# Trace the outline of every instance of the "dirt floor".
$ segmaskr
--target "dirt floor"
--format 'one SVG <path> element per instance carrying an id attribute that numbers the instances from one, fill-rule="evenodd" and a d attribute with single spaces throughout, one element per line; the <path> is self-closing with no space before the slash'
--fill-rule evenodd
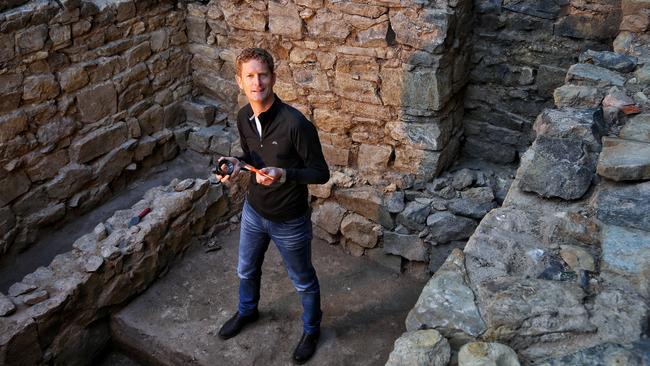
<path id="1" fill-rule="evenodd" d="M 183 258 L 161 279 L 112 318 L 111 325 L 114 345 L 143 364 L 188 365 L 290 365 L 291 354 L 302 333 L 300 301 L 287 276 L 276 248 L 271 243 L 264 266 L 262 297 L 260 305 L 261 318 L 233 339 L 223 341 L 216 335 L 220 326 L 236 311 L 238 286 L 236 266 L 239 233 L 236 227 L 232 232 L 219 236 L 220 251 L 206 252 L 202 243 L 194 243 Z M 310 365 L 384 365 L 396 339 L 405 331 L 404 321 L 409 310 L 414 306 L 424 283 L 371 260 L 367 257 L 357 258 L 347 255 L 338 247 L 319 241 L 313 241 L 314 263 L 321 283 L 324 317 L 322 325 L 322 335 L 318 350 Z M 116 361 L 104 360 L 103 366 L 131 365 L 120 355 L 109 355 Z"/>
<path id="2" fill-rule="evenodd" d="M 72 250 L 72 245 L 77 238 L 93 230 L 96 225 L 111 216 L 116 210 L 127 209 L 141 199 L 146 191 L 154 187 L 168 184 L 175 178 L 207 178 L 210 172 L 207 161 L 197 154 L 185 154 L 157 167 L 140 179 L 133 182 L 124 190 L 99 207 L 59 227 L 42 231 L 39 240 L 9 263 L 0 266 L 0 292 L 6 293 L 10 286 L 41 266 L 47 266 L 56 255 Z"/>

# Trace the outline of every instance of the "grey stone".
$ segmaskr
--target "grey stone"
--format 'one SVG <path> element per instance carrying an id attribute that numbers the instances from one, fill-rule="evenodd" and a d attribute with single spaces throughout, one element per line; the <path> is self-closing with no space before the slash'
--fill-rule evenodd
<path id="1" fill-rule="evenodd" d="M 159 105 L 155 104 L 147 109 L 138 116 L 139 121 L 142 133 L 146 135 L 152 135 L 159 131 L 164 130 L 164 123 L 163 108 Z"/>
<path id="2" fill-rule="evenodd" d="M 439 243 L 445 243 L 454 240 L 460 240 L 469 238 L 477 227 L 477 223 L 473 220 L 465 217 L 457 216 L 448 212 L 436 212 L 428 217 L 426 223 L 429 228 L 430 234 L 435 241 Z"/>
<path id="3" fill-rule="evenodd" d="M 620 138 L 650 143 L 650 114 L 646 113 L 644 114 L 640 114 L 633 117 L 624 125 L 619 134 Z"/>
<path id="4" fill-rule="evenodd" d="M 58 82 L 53 74 L 41 74 L 39 75 L 29 76 L 25 78 L 23 86 L 23 94 L 22 98 L 27 101 L 34 102 L 40 102 L 52 99 L 59 95 L 60 90 Z"/>
<path id="5" fill-rule="evenodd" d="M 169 31 L 166 27 L 155 31 L 151 33 L 151 41 L 150 39 L 151 50 L 155 53 L 168 49 L 170 44 Z"/>
<path id="6" fill-rule="evenodd" d="M 131 68 L 145 60 L 151 55 L 151 49 L 150 44 L 148 41 L 140 44 L 130 49 L 124 53 L 124 60 L 126 61 L 127 67 Z"/>
<path id="7" fill-rule="evenodd" d="M 494 195 L 491 188 L 487 187 L 477 187 L 461 192 L 461 198 L 451 200 L 447 203 L 446 207 L 452 212 L 457 215 L 479 219 L 485 216 L 489 211 L 497 206 Z"/>
<path id="8" fill-rule="evenodd" d="M 16 223 L 16 219 L 15 215 L 9 207 L 0 208 L 0 232 L 5 233 L 9 233 Z"/>
<path id="9" fill-rule="evenodd" d="M 404 195 L 404 191 L 393 191 L 395 192 L 386 193 L 384 196 L 384 204 L 389 213 L 398 213 L 405 209 Z"/>
<path id="10" fill-rule="evenodd" d="M 20 171 L 9 175 L 5 178 L 0 180 L 0 191 L 3 193 L 0 196 L 0 207 L 4 206 L 18 197 L 29 190 L 31 185 L 31 182 L 28 177 L 23 171 Z"/>
<path id="11" fill-rule="evenodd" d="M 0 294 L 0 317 L 5 317 L 10 315 L 14 313 L 16 309 L 16 307 L 13 303 L 8 297 L 1 293 Z"/>
<path id="12" fill-rule="evenodd" d="M 408 203 L 403 211 L 397 215 L 397 222 L 413 230 L 424 230 L 426 221 L 431 209 L 429 204 L 425 204 L 414 201 Z"/>
<path id="13" fill-rule="evenodd" d="M 342 219 L 340 231 L 348 239 L 365 248 L 373 248 L 377 245 L 378 237 L 378 233 L 375 229 L 376 224 L 373 223 L 364 217 L 354 213 L 350 213 Z"/>
<path id="14" fill-rule="evenodd" d="M 333 201 L 327 201 L 313 209 L 311 220 L 318 226 L 327 232 L 334 235 L 338 233 L 341 223 L 346 212 L 346 210 L 337 203 Z"/>
<path id="15" fill-rule="evenodd" d="M 209 151 L 211 139 L 216 136 L 223 134 L 223 126 L 217 125 L 208 127 L 204 127 L 190 133 L 188 140 L 188 147 L 198 152 L 205 152 Z"/>
<path id="16" fill-rule="evenodd" d="M 65 203 L 61 202 L 60 203 L 50 204 L 45 208 L 41 210 L 26 218 L 25 217 L 24 224 L 28 227 L 36 228 L 43 227 L 47 225 L 55 223 L 61 220 L 65 217 L 66 209 Z"/>
<path id="17" fill-rule="evenodd" d="M 48 27 L 44 24 L 40 24 L 42 25 L 35 26 L 25 29 L 21 31 L 16 34 L 16 46 L 21 54 L 25 54 L 36 51 L 41 50 L 44 46 L 46 40 L 48 36 Z"/>
<path id="18" fill-rule="evenodd" d="M 643 84 L 647 84 L 650 80 L 650 65 L 643 65 L 645 66 L 641 67 L 635 71 L 634 75 L 637 80 L 637 82 Z"/>
<path id="19" fill-rule="evenodd" d="M 633 141 L 611 137 L 603 137 L 603 149 L 599 156 L 597 167 L 597 172 L 600 176 L 617 181 L 625 181 L 646 180 L 650 179 L 650 143 L 646 142 Z"/>
<path id="20" fill-rule="evenodd" d="M 609 343 L 604 343 L 567 355 L 545 359 L 536 364 L 540 366 L 579 366 L 583 365 L 602 366 L 616 365 L 617 364 L 632 366 L 642 366 L 648 363 L 644 361 L 644 355 L 636 350 L 619 344 Z M 645 348 L 649 346 L 646 343 Z"/>
<path id="21" fill-rule="evenodd" d="M 116 148 L 98 160 L 93 165 L 94 174 L 93 175 L 94 180 L 103 183 L 109 182 L 120 175 L 123 171 L 131 162 L 134 154 L 129 145 L 135 145 L 136 140 L 131 139 L 119 147 Z"/>
<path id="22" fill-rule="evenodd" d="M 489 365 L 510 366 L 520 366 L 520 364 L 516 353 L 508 346 L 498 343 L 476 342 L 472 342 L 464 345 L 461 348 L 458 355 L 458 361 L 459 365 L 468 366 L 485 366 Z"/>
<path id="23" fill-rule="evenodd" d="M 624 277 L 632 284 L 639 294 L 645 297 L 650 296 L 650 253 L 650 232 L 610 225 L 605 225 L 602 231 L 603 238 L 602 243 L 601 272 L 611 272 Z"/>
<path id="24" fill-rule="evenodd" d="M 22 282 L 18 282 L 16 283 L 15 283 L 11 286 L 10 287 L 8 291 L 9 296 L 16 297 L 27 293 L 36 290 L 38 287 L 32 284 L 27 284 Z"/>
<path id="25" fill-rule="evenodd" d="M 566 84 L 554 90 L 553 94 L 554 98 L 554 102 L 557 107 L 594 108 L 599 106 L 605 94 L 601 89 L 594 87 L 583 85 L 576 85 Z"/>
<path id="26" fill-rule="evenodd" d="M 134 159 L 137 161 L 142 161 L 148 156 L 152 154 L 156 146 L 157 142 L 155 138 L 151 136 L 145 136 L 138 140 L 138 144 L 134 152 Z"/>
<path id="27" fill-rule="evenodd" d="M 589 64 L 574 64 L 568 69 L 566 77 L 566 82 L 578 85 L 590 85 L 602 87 L 613 85 L 614 86 L 623 86 L 626 80 L 620 73 L 601 67 Z"/>
<path id="28" fill-rule="evenodd" d="M 187 121 L 195 122 L 203 126 L 207 126 L 211 125 L 214 121 L 215 111 L 216 113 L 216 108 L 212 105 L 202 103 L 193 101 L 186 101 L 182 104 L 185 111 Z"/>
<path id="29" fill-rule="evenodd" d="M 461 250 L 454 250 L 439 269 L 426 284 L 415 306 L 409 313 L 406 319 L 406 329 L 411 331 L 423 328 L 421 327 L 438 329 L 443 335 L 451 340 L 452 344 L 464 343 L 468 340 L 479 336 L 485 331 L 486 327 L 475 301 L 475 295 L 470 287 L 465 266 L 465 258 Z"/>
<path id="30" fill-rule="evenodd" d="M 453 173 L 451 184 L 452 187 L 457 190 L 462 190 L 470 186 L 474 183 L 475 179 L 475 174 L 470 170 L 465 168 L 460 170 Z"/>
<path id="31" fill-rule="evenodd" d="M 650 231 L 650 182 L 639 183 L 620 186 L 621 185 L 605 185 L 600 188 L 595 201 L 595 208 L 598 219 L 607 224 L 641 230 Z"/>
<path id="32" fill-rule="evenodd" d="M 62 199 L 70 197 L 89 182 L 92 176 L 92 168 L 88 166 L 74 163 L 71 163 L 60 170 L 58 175 L 51 181 L 47 183 L 47 195 L 52 198 Z"/>
<path id="33" fill-rule="evenodd" d="M 580 63 L 588 63 L 607 68 L 608 69 L 623 73 L 627 73 L 632 71 L 635 69 L 637 60 L 635 56 L 630 56 L 608 51 L 601 51 L 587 50 L 580 55 L 579 60 Z"/>
<path id="34" fill-rule="evenodd" d="M 108 83 L 93 85 L 81 91 L 77 95 L 77 105 L 81 114 L 81 121 L 88 123 L 97 121 L 104 117 L 111 115 L 117 112 L 117 94 L 112 82 L 108 82 Z"/>
<path id="35" fill-rule="evenodd" d="M 590 186 L 596 167 L 595 157 L 588 153 L 586 143 L 579 139 L 559 138 L 550 138 L 543 136 L 538 136 L 532 146 L 525 154 L 517 174 L 520 180 L 519 186 L 523 191 L 534 192 L 543 197 L 558 197 L 568 200 L 577 199 L 583 196 Z"/>
<path id="36" fill-rule="evenodd" d="M 70 146 L 71 155 L 72 159 L 81 163 L 87 162 L 110 151 L 123 143 L 127 140 L 127 125 L 123 121 L 110 126 L 100 128 L 77 140 Z"/>
<path id="37" fill-rule="evenodd" d="M 358 188 L 336 189 L 335 196 L 338 202 L 344 207 L 349 210 L 357 213 L 389 229 L 394 228 L 394 222 L 387 208 L 383 203 L 383 198 L 381 193 L 372 187 L 360 187 Z"/>
<path id="38" fill-rule="evenodd" d="M 102 257 L 93 255 L 88 258 L 85 263 L 84 266 L 85 271 L 90 273 L 95 272 L 97 272 L 102 266 L 104 262 L 104 260 Z"/>
<path id="39" fill-rule="evenodd" d="M 553 109 L 545 109 L 537 118 L 533 127 L 538 136 L 543 136 L 551 138 L 559 138 L 580 139 L 587 143 L 591 151 L 600 151 L 600 137 L 606 133 L 606 128 L 601 109 L 576 109 L 567 107 L 559 110 Z"/>
<path id="40" fill-rule="evenodd" d="M 43 145 L 48 145 L 56 143 L 75 132 L 77 128 L 75 121 L 70 118 L 63 117 L 63 118 L 55 120 L 49 123 L 42 125 L 39 127 L 36 135 L 39 142 Z"/>
<path id="41" fill-rule="evenodd" d="M 447 29 L 450 15 L 437 12 L 432 8 L 425 8 L 420 11 L 410 8 L 400 8 L 395 11 L 390 11 L 390 17 L 391 25 L 395 33 L 395 38 L 398 43 L 408 45 L 420 50 L 424 50 L 431 53 L 437 53 L 445 41 L 448 32 L 441 32 L 440 29 Z"/>
<path id="42" fill-rule="evenodd" d="M 448 142 L 451 135 L 453 126 L 451 125 L 450 120 L 445 120 L 439 123 L 395 122 L 388 122 L 384 128 L 385 132 L 390 135 L 393 139 L 420 149 L 442 150 Z M 402 105 L 401 100 L 394 103 L 398 105 Z"/>
<path id="43" fill-rule="evenodd" d="M 430 273 L 436 273 L 439 269 L 444 263 L 454 249 L 458 249 L 463 250 L 466 244 L 466 241 L 452 241 L 448 243 L 442 244 L 433 243 L 434 245 L 429 245 L 429 260 L 428 269 Z"/>
<path id="44" fill-rule="evenodd" d="M 15 54 L 15 45 L 14 36 L 11 34 L 0 34 L 0 49 L 3 49 L 3 51 L 0 55 L 0 62 L 5 62 L 14 58 Z"/>
<path id="45" fill-rule="evenodd" d="M 444 366 L 448 364 L 451 356 L 451 349 L 446 339 L 437 331 L 433 329 L 428 329 L 424 330 L 418 330 L 405 333 L 395 341 L 394 347 L 385 366 L 400 366 L 404 365 L 423 366 Z"/>
<path id="46" fill-rule="evenodd" d="M 0 116 L 0 143 L 4 143 L 10 141 L 15 137 L 22 132 L 26 131 L 28 127 L 27 115 L 22 111 L 17 111 L 12 113 Z"/>
<path id="47" fill-rule="evenodd" d="M 39 290 L 37 290 L 21 296 L 19 298 L 21 301 L 28 305 L 34 305 L 42 302 L 48 299 L 49 295 L 47 291 L 43 289 Z"/>
<path id="48" fill-rule="evenodd" d="M 202 44 L 206 42 L 206 38 L 208 34 L 208 28 L 205 19 L 190 16 L 185 19 L 187 30 L 187 34 L 190 41 L 196 43 Z"/>
<path id="49" fill-rule="evenodd" d="M 503 144 L 496 145 L 492 143 L 473 136 L 468 136 L 465 141 L 463 152 L 469 155 L 469 156 L 479 158 L 498 163 L 509 163 L 514 161 L 516 157 L 517 151 L 514 147 Z"/>
<path id="50" fill-rule="evenodd" d="M 411 261 L 415 261 L 426 262 L 428 258 L 427 250 L 421 239 L 416 235 L 408 235 L 395 232 L 385 232 L 383 238 L 383 249 L 385 253 L 401 256 Z"/>

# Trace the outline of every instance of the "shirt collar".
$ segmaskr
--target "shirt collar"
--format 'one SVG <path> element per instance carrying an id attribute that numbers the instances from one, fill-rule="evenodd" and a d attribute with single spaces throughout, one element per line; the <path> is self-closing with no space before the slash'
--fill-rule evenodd
<path id="1" fill-rule="evenodd" d="M 274 92 L 274 101 L 270 108 L 266 111 L 261 113 L 258 117 L 261 123 L 265 123 L 274 119 L 277 114 L 277 113 L 282 102 L 278 96 Z M 250 121 L 255 121 L 255 116 L 253 112 L 249 118 Z"/>

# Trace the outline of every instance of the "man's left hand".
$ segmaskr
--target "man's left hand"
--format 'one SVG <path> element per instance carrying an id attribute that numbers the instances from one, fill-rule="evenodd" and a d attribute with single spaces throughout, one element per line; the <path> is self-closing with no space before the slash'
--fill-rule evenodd
<path id="1" fill-rule="evenodd" d="M 276 182 L 281 183 L 287 178 L 282 179 L 285 175 L 285 170 L 281 168 L 273 167 L 267 167 L 259 170 L 270 176 L 274 178 L 272 179 L 264 176 L 260 174 L 256 174 L 256 179 L 257 183 L 266 186 L 268 186 Z"/>

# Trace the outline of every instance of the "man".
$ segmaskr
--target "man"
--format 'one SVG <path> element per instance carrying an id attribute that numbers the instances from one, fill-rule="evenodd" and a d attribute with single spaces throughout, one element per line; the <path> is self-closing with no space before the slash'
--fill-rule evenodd
<path id="1" fill-rule="evenodd" d="M 261 270 L 265 252 L 271 239 L 277 247 L 294 286 L 300 295 L 303 308 L 303 334 L 293 354 L 293 361 L 299 364 L 305 363 L 315 352 L 320 332 L 321 313 L 319 283 L 311 259 L 311 245 L 312 233 L 307 184 L 322 184 L 329 180 L 329 169 L 324 159 L 316 128 L 296 109 L 282 102 L 272 91 L 276 78 L 272 56 L 266 50 L 255 48 L 242 50 L 236 61 L 237 70 L 236 81 L 245 94 L 249 103 L 240 110 L 237 117 L 237 126 L 244 155 L 238 158 L 230 157 L 220 158 L 232 162 L 235 170 L 229 175 L 224 175 L 220 180 L 225 181 L 238 174 L 244 163 L 259 169 L 265 174 L 256 173 L 252 178 L 242 212 L 239 249 L 238 274 L 240 279 L 238 312 L 222 326 L 218 335 L 224 340 L 238 335 L 244 326 L 257 320 L 259 315 L 257 307 L 260 296 Z"/>

